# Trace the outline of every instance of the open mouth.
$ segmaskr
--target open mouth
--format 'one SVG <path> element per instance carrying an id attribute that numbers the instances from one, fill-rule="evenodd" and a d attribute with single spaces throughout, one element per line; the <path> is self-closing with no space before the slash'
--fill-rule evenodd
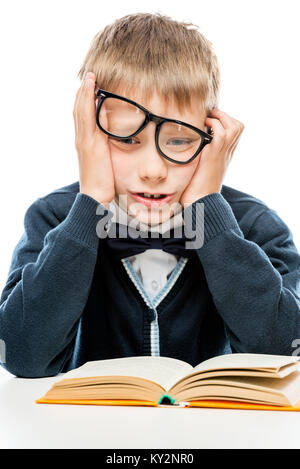
<path id="1" fill-rule="evenodd" d="M 150 199 L 155 199 L 155 200 L 164 198 L 168 195 L 166 194 L 153 194 L 141 193 L 137 193 L 137 195 L 138 195 L 145 198 Z"/>
<path id="2" fill-rule="evenodd" d="M 153 194 L 140 192 L 138 193 L 131 193 L 134 199 L 139 202 L 142 203 L 147 206 L 158 206 L 163 205 L 170 201 L 174 194 L 158 194 L 160 193 Z"/>

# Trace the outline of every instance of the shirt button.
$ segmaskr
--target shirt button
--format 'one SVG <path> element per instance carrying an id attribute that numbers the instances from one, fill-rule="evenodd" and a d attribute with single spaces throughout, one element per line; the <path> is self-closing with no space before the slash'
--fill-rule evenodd
<path id="1" fill-rule="evenodd" d="M 158 282 L 155 280 L 154 279 L 151 283 L 153 290 L 157 290 L 159 286 Z"/>

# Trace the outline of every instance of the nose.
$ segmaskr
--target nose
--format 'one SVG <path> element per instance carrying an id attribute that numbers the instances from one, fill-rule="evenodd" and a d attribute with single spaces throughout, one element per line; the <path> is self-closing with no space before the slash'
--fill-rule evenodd
<path id="1" fill-rule="evenodd" d="M 168 170 L 167 169 L 167 160 L 162 157 L 158 151 L 156 147 L 155 140 L 155 130 L 156 126 L 154 122 L 150 122 L 144 130 L 140 134 L 147 133 L 148 135 L 147 141 L 144 141 L 139 158 L 139 175 L 142 180 L 157 182 L 166 179 Z"/>

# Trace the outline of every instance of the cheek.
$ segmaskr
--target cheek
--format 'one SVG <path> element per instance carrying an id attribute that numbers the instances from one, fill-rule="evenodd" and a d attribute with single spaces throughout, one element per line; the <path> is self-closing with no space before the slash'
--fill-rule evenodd
<path id="1" fill-rule="evenodd" d="M 113 148 L 111 146 L 111 158 L 114 175 L 116 189 L 118 193 L 122 187 L 126 186 L 129 181 L 130 177 L 133 173 L 133 166 L 132 168 L 133 159 L 126 158 L 123 154 L 121 154 Z"/>
<path id="2" fill-rule="evenodd" d="M 197 160 L 196 162 L 194 161 L 187 165 L 183 165 L 183 166 L 179 168 L 178 180 L 182 181 L 181 182 L 181 188 L 185 190 L 186 187 L 190 182 L 197 168 L 199 161 Z"/>

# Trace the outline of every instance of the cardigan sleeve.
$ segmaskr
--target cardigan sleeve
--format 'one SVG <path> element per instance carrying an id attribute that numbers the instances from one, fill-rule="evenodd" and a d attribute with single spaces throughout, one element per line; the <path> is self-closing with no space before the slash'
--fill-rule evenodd
<path id="1" fill-rule="evenodd" d="M 195 223 L 195 206 L 200 202 L 204 202 L 204 230 L 200 231 L 202 224 L 198 222 L 198 237 L 203 239 L 202 246 L 195 249 L 203 266 L 209 289 L 218 312 L 224 321 L 225 329 L 228 334 L 233 352 L 292 355 L 300 337 L 300 301 L 299 297 L 300 277 L 300 255 L 294 243 L 291 231 L 275 211 L 265 207 L 256 218 L 249 229 L 246 240 L 238 224 L 230 205 L 220 193 L 214 193 L 201 198 L 185 209 L 185 220 Z"/>
<path id="2" fill-rule="evenodd" d="M 97 257 L 98 243 L 99 239 L 96 233 L 96 210 L 99 204 L 96 200 L 83 193 L 78 193 L 66 218 L 60 223 L 50 205 L 45 198 L 40 198 L 33 202 L 26 212 L 24 219 L 24 232 L 13 252 L 7 280 L 0 299 L 0 338 L 5 347 L 5 360 L 1 363 L 10 373 L 23 377 L 39 377 L 57 375 L 73 352 L 78 324 L 88 296 Z M 102 206 L 102 217 L 108 212 Z"/>

